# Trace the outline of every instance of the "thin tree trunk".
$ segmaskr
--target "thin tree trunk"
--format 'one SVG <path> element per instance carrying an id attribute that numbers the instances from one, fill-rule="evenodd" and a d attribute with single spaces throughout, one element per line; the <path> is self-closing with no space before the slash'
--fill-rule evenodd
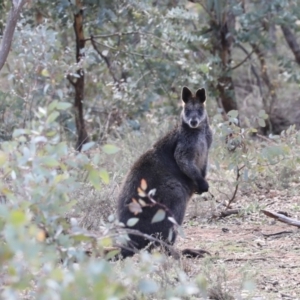
<path id="1" fill-rule="evenodd" d="M 284 35 L 285 39 L 294 55 L 296 61 L 300 66 L 300 47 L 295 36 L 288 26 L 285 25 L 281 25 L 281 28 Z"/>
<path id="2" fill-rule="evenodd" d="M 235 20 L 233 15 L 229 12 L 225 11 L 223 24 L 220 24 L 218 41 L 216 47 L 219 56 L 221 60 L 222 75 L 218 78 L 218 82 L 217 86 L 220 96 L 223 108 L 226 114 L 227 113 L 232 110 L 238 110 L 235 94 L 234 85 L 232 77 L 232 72 L 230 66 L 232 58 L 231 49 L 233 40 L 231 31 L 233 31 L 235 24 Z"/>
<path id="3" fill-rule="evenodd" d="M 27 0 L 12 0 L 12 6 L 7 19 L 5 30 L 3 36 L 1 45 L 0 50 L 0 70 L 2 69 L 5 63 L 11 47 L 12 40 L 17 22 L 21 11 Z"/>
<path id="4" fill-rule="evenodd" d="M 259 46 L 255 44 L 251 44 L 252 47 L 259 60 L 261 68 L 261 76 L 264 82 L 268 89 L 271 100 L 270 104 L 267 103 L 267 99 L 262 95 L 263 105 L 264 103 L 264 108 L 269 115 L 270 113 L 271 115 L 274 104 L 276 104 L 277 100 L 276 93 L 276 88 L 269 77 L 267 64 L 265 58 L 263 51 L 259 48 Z"/>
<path id="5" fill-rule="evenodd" d="M 87 143 L 89 140 L 87 132 L 85 128 L 85 125 L 83 111 L 84 89 L 84 72 L 82 68 L 81 68 L 76 72 L 78 76 L 75 82 L 69 76 L 68 78 L 71 83 L 74 87 L 75 91 L 74 103 L 75 113 L 75 120 L 77 132 L 78 138 L 77 136 L 76 150 L 81 151 L 83 144 Z M 74 30 L 76 37 L 76 60 L 78 64 L 84 55 L 85 41 L 83 29 L 83 9 L 80 9 L 78 13 L 74 15 Z"/>

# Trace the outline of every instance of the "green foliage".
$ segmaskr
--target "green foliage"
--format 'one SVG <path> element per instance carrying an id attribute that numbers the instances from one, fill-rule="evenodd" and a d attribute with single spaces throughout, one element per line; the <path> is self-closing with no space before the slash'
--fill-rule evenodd
<path id="1" fill-rule="evenodd" d="M 299 155 L 299 132 L 295 130 L 295 125 L 289 128 L 280 135 L 272 135 L 265 137 L 258 134 L 256 129 L 251 127 L 247 128 L 241 128 L 236 125 L 238 116 L 236 111 L 232 111 L 228 114 L 229 120 L 224 122 L 220 122 L 218 116 L 214 120 L 215 127 L 214 144 L 211 156 L 212 165 L 211 172 L 214 179 L 222 183 L 214 187 L 217 193 L 225 196 L 225 202 L 230 204 L 233 201 L 237 201 L 235 189 L 239 192 L 249 192 L 258 189 L 281 188 L 289 186 L 289 179 L 285 173 L 290 170 L 289 178 L 293 177 L 295 167 L 297 164 L 297 158 Z M 259 124 L 267 118 L 265 111 L 261 111 L 257 119 Z M 279 173 L 279 176 L 274 175 Z"/>
<path id="2" fill-rule="evenodd" d="M 85 55 L 81 62 L 75 63 L 73 16 L 79 9 L 74 1 L 51 1 L 37 0 L 29 3 L 24 9 L 16 30 L 10 55 L 6 65 L 1 71 L 0 112 L 0 191 L 1 195 L 0 214 L 0 259 L 1 299 L 31 298 L 36 299 L 122 299 L 126 298 L 143 299 L 154 296 L 159 299 L 172 299 L 205 295 L 208 289 L 207 276 L 200 276 L 188 279 L 181 266 L 173 262 L 165 275 L 165 265 L 168 260 L 162 255 L 142 253 L 136 265 L 131 261 L 112 263 L 96 256 L 105 257 L 104 248 L 112 246 L 115 236 L 124 242 L 126 235 L 120 233 L 111 211 L 114 206 L 112 192 L 105 187 L 121 181 L 134 157 L 149 147 L 172 123 L 172 114 L 177 115 L 180 90 L 183 84 L 195 89 L 205 85 L 209 91 L 208 112 L 213 117 L 214 145 L 211 154 L 210 180 L 212 194 L 228 203 L 237 199 L 237 194 L 271 186 L 287 188 L 299 162 L 300 134 L 293 125 L 279 135 L 259 136 L 259 129 L 265 128 L 277 103 L 273 103 L 274 95 L 278 95 L 283 114 L 294 96 L 287 92 L 294 82 L 299 83 L 300 75 L 299 68 L 279 32 L 273 39 L 271 30 L 287 24 L 296 34 L 299 30 L 299 7 L 292 1 L 246 1 L 245 9 L 240 1 L 203 0 L 200 4 L 183 1 L 104 1 L 94 0 L 84 1 L 84 13 Z M 229 11 L 236 25 L 229 36 L 233 39 L 231 50 L 232 58 L 224 70 L 233 76 L 235 84 L 244 92 L 239 99 L 239 110 L 229 112 L 227 121 L 221 119 L 215 107 L 220 106 L 217 79 L 224 74 L 220 53 L 220 33 Z M 83 68 L 85 75 L 84 118 L 93 141 L 84 145 L 80 154 L 71 150 L 76 134 L 73 106 L 74 90 L 67 75 L 76 77 L 78 68 Z M 97 221 L 92 208 L 85 214 L 93 217 L 92 229 L 102 230 L 99 237 L 86 230 L 77 219 L 67 217 L 81 213 L 79 196 L 87 203 L 91 194 L 112 206 Z M 270 71 L 271 91 L 265 76 L 266 67 L 259 72 L 260 58 L 250 53 L 254 42 L 261 48 Z M 0 36 L 3 32 L 10 1 L 2 1 L 0 5 Z M 139 221 L 138 216 L 145 204 L 140 199 L 129 206 L 137 216 L 128 221 L 131 227 Z M 167 217 L 176 224 L 161 207 L 154 216 L 152 222 L 158 222 Z M 259 203 L 250 202 L 248 211 L 259 209 Z M 254 97 L 250 104 L 245 99 L 252 93 Z M 96 43 L 96 50 L 91 44 L 91 35 Z M 116 253 L 112 251 L 106 256 L 112 258 Z M 254 93 L 255 89 L 260 90 L 258 98 Z M 91 249 L 92 257 L 85 255 Z M 149 125 L 145 129 L 143 118 Z M 111 170 L 115 159 L 115 170 Z"/>
<path id="3" fill-rule="evenodd" d="M 6 203 L 0 203 L 0 222 L 1 244 L 0 259 L 1 263 L 0 272 L 3 281 L 1 292 L 1 299 L 18 299 L 24 296 L 34 299 L 40 298 L 51 299 L 58 297 L 62 299 L 122 299 L 130 295 L 138 300 L 154 294 L 162 298 L 171 299 L 175 296 L 189 296 L 200 292 L 202 288 L 195 283 L 189 282 L 180 269 L 179 264 L 173 266 L 173 272 L 170 276 L 171 284 L 163 285 L 159 270 L 166 261 L 162 255 L 141 254 L 139 264 L 133 268 L 130 261 L 114 264 L 102 258 L 96 258 L 96 253 L 103 253 L 104 247 L 112 246 L 112 240 L 109 236 L 110 232 L 98 237 L 84 230 L 74 218 L 69 219 L 65 216 L 73 210 L 77 202 L 72 196 L 77 194 L 83 185 L 90 184 L 96 189 L 101 188 L 102 182 L 107 185 L 108 177 L 107 171 L 98 168 L 85 153 L 72 153 L 65 142 L 61 142 L 57 115 L 64 105 L 57 101 L 55 107 L 51 104 L 45 109 L 39 107 L 32 122 L 32 129 L 15 129 L 12 141 L 2 142 L 0 154 L 0 163 L 2 178 L 0 189 Z M 110 144 L 103 146 L 103 155 L 115 153 L 116 147 Z M 88 182 L 84 183 L 81 169 L 87 172 Z M 159 211 L 154 222 L 160 222 L 163 211 Z M 128 225 L 133 226 L 139 219 L 133 217 Z M 92 251 L 92 258 L 86 255 L 86 248 Z M 117 252 L 111 252 L 107 257 L 113 257 Z M 180 279 L 175 281 L 176 274 L 180 274 Z M 142 181 L 142 187 L 146 188 L 146 182 Z M 90 144 L 87 148 L 94 146 Z M 115 226 L 112 222 L 111 227 Z"/>
<path id="4" fill-rule="evenodd" d="M 13 128 L 24 128 L 34 115 L 33 108 L 47 105 L 56 100 L 73 103 L 74 90 L 67 79 L 67 75 L 75 76 L 79 67 L 85 71 L 84 114 L 88 124 L 88 132 L 94 141 L 101 140 L 113 131 L 118 134 L 116 126 L 124 116 L 132 127 L 136 128 L 136 120 L 151 111 L 160 116 L 177 113 L 178 97 L 183 84 L 196 89 L 200 86 L 206 86 L 210 95 L 218 100 L 208 102 L 209 113 L 215 114 L 215 108 L 219 105 L 218 78 L 230 73 L 234 79 L 234 83 L 239 85 L 250 66 L 253 71 L 263 100 L 263 109 L 269 114 L 274 106 L 272 95 L 275 91 L 268 91 L 264 79 L 265 74 L 260 74 L 254 54 L 249 55 L 253 43 L 265 52 L 267 67 L 269 62 L 275 66 L 271 82 L 274 89 L 280 87 L 277 83 L 283 80 L 299 82 L 299 69 L 289 55 L 283 55 L 282 48 L 284 44 L 270 35 L 270 31 L 274 26 L 287 25 L 296 32 L 298 28 L 296 24 L 298 8 L 290 1 L 280 1 L 248 2 L 243 6 L 240 1 L 221 1 L 209 0 L 199 4 L 183 1 L 154 2 L 149 0 L 141 2 L 137 0 L 116 2 L 104 1 L 84 1 L 84 14 L 85 56 L 79 64 L 75 63 L 73 16 L 79 9 L 75 1 L 52 1 L 51 4 L 40 0 L 31 2 L 26 8 L 15 36 L 12 54 L 1 74 L 5 78 L 0 109 L 3 113 L 2 128 L 4 139 L 10 138 Z M 234 21 L 234 28 L 229 34 L 233 41 L 231 48 L 232 56 L 231 63 L 223 69 L 220 52 L 220 34 L 228 13 L 230 13 L 230 21 Z M 61 114 L 59 122 L 66 137 L 74 141 L 76 133 L 72 112 Z M 271 58 L 268 54 L 269 50 L 273 46 L 278 48 Z M 259 126 L 263 125 L 265 121 L 259 118 Z M 96 50 L 91 42 L 91 35 L 95 42 Z M 259 105 L 260 99 L 256 99 L 254 104 Z M 5 19 L 5 9 L 0 18 Z M 234 68 L 245 59 L 239 68 Z M 284 46 L 286 52 L 291 50 Z M 237 91 L 231 90 L 228 95 Z M 7 2 L 5 8 L 10 8 Z"/>
<path id="5" fill-rule="evenodd" d="M 76 190 L 81 185 L 79 169 L 83 168 L 88 171 L 88 177 L 95 188 L 101 187 L 101 177 L 106 184 L 108 180 L 108 176 L 105 171 L 98 171 L 84 154 L 70 156 L 67 144 L 61 141 L 57 130 L 59 126 L 55 121 L 59 114 L 52 102 L 47 109 L 39 109 L 32 123 L 32 128 L 15 130 L 13 136 L 13 141 L 2 142 L 0 156 L 2 180 L 0 187 L 2 196 L 7 200 L 0 205 L 1 255 L 1 275 L 7 284 L 2 285 L 2 298 L 12 297 L 17 298 L 19 293 L 23 293 L 31 287 L 30 294 L 35 298 L 44 295 L 51 298 L 58 293 L 64 298 L 69 299 L 70 295 L 76 295 L 77 299 L 88 296 L 99 299 L 100 292 L 104 285 L 111 280 L 112 272 L 111 266 L 105 261 L 87 262 L 81 245 L 83 241 L 90 244 L 94 240 L 75 224 L 71 224 L 66 220 L 65 216 L 76 203 L 70 196 L 71 192 Z M 121 283 L 111 283 L 101 294 L 104 300 L 108 297 L 121 295 L 124 290 Z M 82 263 L 82 271 L 65 269 L 59 263 L 61 258 L 65 265 L 75 259 Z M 57 101 L 56 108 L 60 110 L 65 109 L 69 106 Z M 89 273 L 89 281 L 82 281 Z M 49 285 L 50 280 L 56 287 Z"/>

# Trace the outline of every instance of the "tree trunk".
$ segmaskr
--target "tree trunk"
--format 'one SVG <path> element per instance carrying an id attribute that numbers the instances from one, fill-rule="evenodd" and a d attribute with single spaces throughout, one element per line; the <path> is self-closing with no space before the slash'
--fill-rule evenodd
<path id="1" fill-rule="evenodd" d="M 2 69 L 6 61 L 11 45 L 13 36 L 15 29 L 21 10 L 27 1 L 28 0 L 20 0 L 18 1 L 10 1 L 12 2 L 12 6 L 10 11 L 8 17 L 4 32 L 0 49 L 0 70 Z"/>
<path id="2" fill-rule="evenodd" d="M 232 77 L 230 66 L 232 58 L 231 55 L 231 49 L 233 40 L 232 36 L 232 32 L 234 28 L 235 24 L 235 19 L 233 15 L 225 10 L 223 14 L 222 23 L 217 25 L 217 31 L 214 48 L 214 53 L 218 55 L 221 61 L 221 75 L 218 79 L 217 89 L 218 89 L 222 105 L 225 113 L 227 113 L 231 110 L 238 110 L 235 94 L 234 85 Z"/>
<path id="3" fill-rule="evenodd" d="M 281 25 L 281 28 L 284 35 L 285 39 L 293 53 L 296 61 L 300 66 L 300 47 L 298 43 L 297 44 L 297 40 L 293 33 L 288 26 L 284 25 Z"/>
<path id="4" fill-rule="evenodd" d="M 89 140 L 87 132 L 85 128 L 85 125 L 83 111 L 84 89 L 84 72 L 82 68 L 81 68 L 76 72 L 78 76 L 75 82 L 68 76 L 69 80 L 74 87 L 75 91 L 74 103 L 75 113 L 75 120 L 77 132 L 78 138 L 77 136 L 76 150 L 81 151 L 83 144 L 87 143 Z M 76 60 L 78 64 L 84 55 L 85 41 L 83 30 L 83 9 L 80 9 L 78 13 L 74 15 L 74 29 L 76 37 Z"/>
<path id="5" fill-rule="evenodd" d="M 264 108 L 268 114 L 272 112 L 272 108 L 277 101 L 276 92 L 276 88 L 269 77 L 267 64 L 265 58 L 265 56 L 263 52 L 259 47 L 259 46 L 255 44 L 251 44 L 252 47 L 259 60 L 261 68 L 261 76 L 263 80 L 269 91 L 269 94 L 271 98 L 271 100 L 270 104 L 268 104 L 266 98 L 262 95 L 264 107 Z"/>

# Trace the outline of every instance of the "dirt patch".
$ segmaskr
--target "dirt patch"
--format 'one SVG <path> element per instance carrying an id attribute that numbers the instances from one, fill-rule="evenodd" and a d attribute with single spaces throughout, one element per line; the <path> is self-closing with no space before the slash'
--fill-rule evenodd
<path id="1" fill-rule="evenodd" d="M 212 254 L 209 259 L 215 267 L 221 266 L 227 272 L 229 285 L 236 280 L 242 281 L 245 274 L 250 274 L 255 285 L 254 297 L 249 299 L 300 299 L 300 230 L 296 227 L 281 223 L 264 215 L 258 210 L 242 215 L 234 215 L 221 219 L 213 219 L 210 223 L 204 215 L 198 218 L 193 215 L 195 208 L 192 202 L 189 208 L 184 226 L 185 239 L 178 237 L 177 248 L 200 248 L 208 251 Z M 256 199 L 262 207 L 266 207 L 272 211 L 284 211 L 289 213 L 291 217 L 299 220 L 299 212 L 297 208 L 300 204 L 300 196 L 290 196 L 288 190 L 285 191 L 272 191 L 267 194 L 256 195 Z M 200 272 L 203 267 L 204 261 L 200 260 L 193 260 L 194 268 L 193 273 L 197 272 L 195 268 Z M 250 199 L 241 197 L 234 206 L 242 207 L 248 203 Z"/>

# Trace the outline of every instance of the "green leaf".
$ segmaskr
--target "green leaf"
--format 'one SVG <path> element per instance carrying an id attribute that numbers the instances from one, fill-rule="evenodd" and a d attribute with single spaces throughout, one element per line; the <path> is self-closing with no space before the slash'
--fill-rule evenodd
<path id="1" fill-rule="evenodd" d="M 139 290 L 143 293 L 145 294 L 149 294 L 156 293 L 158 291 L 159 287 L 157 283 L 151 279 L 141 279 L 138 285 Z"/>
<path id="2" fill-rule="evenodd" d="M 105 184 L 109 184 L 110 180 L 108 172 L 104 169 L 101 169 L 99 172 L 100 177 Z"/>
<path id="3" fill-rule="evenodd" d="M 45 77 L 49 77 L 50 75 L 48 70 L 46 69 L 44 69 L 41 71 L 41 75 Z"/>
<path id="4" fill-rule="evenodd" d="M 95 153 L 97 154 L 93 155 L 92 160 L 93 164 L 98 165 L 99 165 L 101 157 L 99 153 Z"/>
<path id="5" fill-rule="evenodd" d="M 100 176 L 99 171 L 95 170 L 97 169 L 91 168 L 89 171 L 88 178 L 90 182 L 91 182 L 95 189 L 99 190 L 100 188 Z"/>
<path id="6" fill-rule="evenodd" d="M 140 204 L 137 202 L 130 202 L 128 206 L 129 211 L 133 213 L 134 215 L 138 214 L 142 212 L 142 208 Z"/>
<path id="7" fill-rule="evenodd" d="M 264 118 L 265 114 L 265 111 L 264 110 L 260 110 L 258 115 L 260 118 Z"/>
<path id="8" fill-rule="evenodd" d="M 168 220 L 173 223 L 173 224 L 178 225 L 177 221 L 172 217 L 168 217 Z"/>
<path id="9" fill-rule="evenodd" d="M 126 225 L 130 227 L 134 226 L 139 220 L 139 218 L 131 218 L 127 221 Z"/>
<path id="10" fill-rule="evenodd" d="M 232 118 L 237 118 L 238 114 L 238 111 L 236 110 L 232 110 L 228 112 L 227 115 Z"/>
<path id="11" fill-rule="evenodd" d="M 67 155 L 68 153 L 68 147 L 66 142 L 61 142 L 59 143 L 55 146 L 55 150 L 54 150 L 57 156 L 58 155 Z"/>
<path id="12" fill-rule="evenodd" d="M 27 134 L 31 132 L 30 131 L 25 129 L 15 129 L 13 133 L 13 137 L 15 138 L 21 135 Z"/>
<path id="13" fill-rule="evenodd" d="M 61 101 L 62 97 L 63 99 L 63 91 L 61 89 L 57 89 L 59 90 L 56 90 L 56 93 Z"/>
<path id="14" fill-rule="evenodd" d="M 48 107 L 48 112 L 49 112 L 53 111 L 56 107 L 58 102 L 59 101 L 55 100 L 51 102 Z"/>
<path id="15" fill-rule="evenodd" d="M 165 219 L 166 213 L 163 209 L 159 209 L 156 213 L 152 219 L 151 223 L 154 223 L 159 222 Z"/>
<path id="16" fill-rule="evenodd" d="M 77 242 L 85 242 L 92 241 L 94 238 L 90 236 L 80 233 L 81 234 L 76 234 L 72 235 L 72 239 Z"/>
<path id="17" fill-rule="evenodd" d="M 26 216 L 25 215 L 22 211 L 18 210 L 17 210 L 10 212 L 10 221 L 12 225 L 19 226 L 25 224 L 26 220 Z"/>
<path id="18" fill-rule="evenodd" d="M 266 126 L 265 120 L 260 118 L 259 117 L 258 122 L 259 126 L 264 127 Z"/>
<path id="19" fill-rule="evenodd" d="M 53 111 L 48 117 L 46 122 L 49 124 L 50 123 L 51 123 L 56 120 L 59 115 L 60 114 L 56 111 Z"/>
<path id="20" fill-rule="evenodd" d="M 171 243 L 173 239 L 174 231 L 173 233 L 173 228 L 171 228 L 170 227 L 168 236 L 167 240 Z"/>
<path id="21" fill-rule="evenodd" d="M 81 151 L 83 152 L 88 150 L 94 146 L 95 144 L 95 142 L 90 142 L 83 144 Z"/>
<path id="22" fill-rule="evenodd" d="M 114 145 L 108 144 L 107 144 L 102 147 L 103 151 L 107 154 L 113 154 L 117 153 L 120 149 Z"/>
<path id="23" fill-rule="evenodd" d="M 2 151 L 0 151 L 0 166 L 3 166 L 7 160 L 7 155 Z"/>
<path id="24" fill-rule="evenodd" d="M 105 256 L 106 260 L 109 260 L 115 257 L 120 253 L 120 249 L 116 249 L 118 250 L 113 250 L 108 252 Z"/>
<path id="25" fill-rule="evenodd" d="M 183 230 L 181 226 L 177 226 L 176 228 L 179 235 L 180 236 L 185 239 L 186 237 Z"/>
<path id="26" fill-rule="evenodd" d="M 44 156 L 46 157 L 41 157 L 38 159 L 39 163 L 45 166 L 50 167 L 56 167 L 60 165 L 58 161 L 54 158 L 49 156 Z"/>
<path id="27" fill-rule="evenodd" d="M 98 242 L 99 245 L 103 247 L 111 247 L 113 246 L 113 242 L 111 238 L 112 237 L 107 237 L 109 236 L 101 238 Z"/>
<path id="28" fill-rule="evenodd" d="M 71 106 L 72 108 L 72 104 L 67 102 L 58 102 L 57 106 L 55 107 L 59 110 L 65 110 L 70 108 Z"/>
<path id="29" fill-rule="evenodd" d="M 206 74 L 207 73 L 209 72 L 209 68 L 207 64 L 200 64 L 199 67 L 200 71 Z"/>

